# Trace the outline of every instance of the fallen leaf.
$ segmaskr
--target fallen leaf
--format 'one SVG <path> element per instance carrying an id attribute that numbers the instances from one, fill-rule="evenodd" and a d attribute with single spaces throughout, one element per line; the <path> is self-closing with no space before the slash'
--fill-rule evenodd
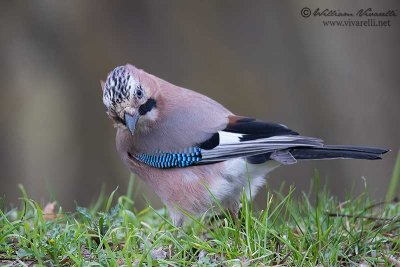
<path id="1" fill-rule="evenodd" d="M 54 213 L 57 202 L 53 201 L 55 202 L 51 202 L 47 203 L 43 210 L 43 213 L 48 214 Z"/>
<path id="2" fill-rule="evenodd" d="M 81 247 L 81 253 L 84 258 L 89 261 L 93 259 L 94 257 L 90 251 L 83 245 Z"/>
<path id="3" fill-rule="evenodd" d="M 151 254 L 151 257 L 155 260 L 165 259 L 167 255 L 167 252 L 163 250 L 163 248 L 161 247 L 157 249 L 153 249 L 150 254 Z"/>
<path id="4" fill-rule="evenodd" d="M 400 267 L 400 261 L 392 256 L 385 256 L 384 254 L 384 256 L 392 265 L 393 263 L 395 267 Z"/>
<path id="5" fill-rule="evenodd" d="M 55 220 L 55 219 L 63 217 L 63 215 L 61 214 L 56 214 L 55 211 L 56 206 L 57 202 L 53 201 L 55 202 L 51 202 L 47 203 L 43 210 L 43 219 L 46 221 Z"/>

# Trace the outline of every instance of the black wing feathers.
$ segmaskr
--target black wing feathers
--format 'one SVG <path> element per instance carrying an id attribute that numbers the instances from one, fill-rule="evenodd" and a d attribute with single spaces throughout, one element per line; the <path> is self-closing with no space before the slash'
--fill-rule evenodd
<path id="1" fill-rule="evenodd" d="M 221 131 L 240 134 L 242 135 L 239 138 L 240 142 L 255 140 L 263 138 L 268 138 L 273 136 L 292 135 L 298 135 L 298 133 L 281 124 L 260 121 L 252 118 L 233 116 L 229 116 L 229 122 L 226 127 L 226 128 Z M 219 145 L 220 141 L 220 137 L 218 132 L 213 134 L 210 138 L 203 142 L 198 145 L 200 148 L 208 150 L 212 149 Z"/>
<path id="2" fill-rule="evenodd" d="M 249 140 L 252 140 L 258 136 L 257 138 L 266 138 L 274 136 L 287 135 L 298 135 L 298 133 L 281 124 L 260 121 L 252 118 L 239 117 L 235 117 L 231 116 L 230 121 L 224 131 L 234 133 L 238 133 L 243 134 L 248 136 Z"/>
<path id="3" fill-rule="evenodd" d="M 388 150 L 379 148 L 356 146 L 341 146 L 323 145 L 322 140 L 305 136 L 301 136 L 296 132 L 281 124 L 265 122 L 250 118 L 234 116 L 229 116 L 229 121 L 225 129 L 219 131 L 213 134 L 210 138 L 199 145 L 203 150 L 202 152 L 203 160 L 197 164 L 206 164 L 224 161 L 232 158 L 245 157 L 250 164 L 259 164 L 272 159 L 283 164 L 294 164 L 296 160 L 309 159 L 329 159 L 342 158 L 365 159 L 380 159 L 382 154 L 385 154 Z"/>
<path id="4" fill-rule="evenodd" d="M 337 158 L 360 159 L 366 159 L 370 160 L 381 159 L 381 156 L 389 151 L 387 149 L 383 149 L 371 147 L 357 146 L 341 146 L 329 145 L 325 145 L 321 148 L 310 148 L 308 147 L 304 148 L 300 147 L 291 149 L 288 149 L 295 159 L 333 159 Z"/>
<path id="5" fill-rule="evenodd" d="M 209 150 L 214 148 L 215 147 L 219 145 L 220 138 L 219 137 L 219 132 L 215 133 L 209 139 L 205 141 L 200 144 L 199 145 L 200 148 L 203 149 Z"/>

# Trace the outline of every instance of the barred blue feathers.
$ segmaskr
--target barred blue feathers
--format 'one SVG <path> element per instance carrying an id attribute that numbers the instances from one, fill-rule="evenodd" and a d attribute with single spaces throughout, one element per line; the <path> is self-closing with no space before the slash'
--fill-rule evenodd
<path id="1" fill-rule="evenodd" d="M 174 152 L 170 153 L 162 152 L 157 152 L 151 155 L 147 154 L 140 153 L 135 155 L 136 159 L 150 166 L 163 169 L 167 168 L 186 167 L 191 166 L 200 161 L 201 161 L 202 157 L 201 152 L 201 148 L 197 147 L 191 147 L 185 151 L 176 153 Z"/>

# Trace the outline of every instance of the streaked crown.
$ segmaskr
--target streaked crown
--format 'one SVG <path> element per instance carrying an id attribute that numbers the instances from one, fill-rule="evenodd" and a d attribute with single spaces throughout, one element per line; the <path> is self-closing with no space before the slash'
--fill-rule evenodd
<path id="1" fill-rule="evenodd" d="M 109 108 L 116 110 L 117 106 L 121 105 L 126 102 L 129 102 L 132 93 L 137 85 L 135 80 L 130 73 L 126 66 L 118 66 L 111 72 L 109 74 L 106 81 L 104 86 L 103 97 L 103 103 Z"/>

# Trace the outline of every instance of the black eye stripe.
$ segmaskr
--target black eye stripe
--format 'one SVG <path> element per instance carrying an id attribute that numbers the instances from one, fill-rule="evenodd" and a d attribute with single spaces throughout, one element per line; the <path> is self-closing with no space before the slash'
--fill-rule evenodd
<path id="1" fill-rule="evenodd" d="M 147 103 L 142 104 L 139 108 L 139 113 L 141 116 L 144 115 L 150 111 L 154 108 L 156 108 L 156 101 L 152 98 L 149 99 L 145 102 Z"/>

